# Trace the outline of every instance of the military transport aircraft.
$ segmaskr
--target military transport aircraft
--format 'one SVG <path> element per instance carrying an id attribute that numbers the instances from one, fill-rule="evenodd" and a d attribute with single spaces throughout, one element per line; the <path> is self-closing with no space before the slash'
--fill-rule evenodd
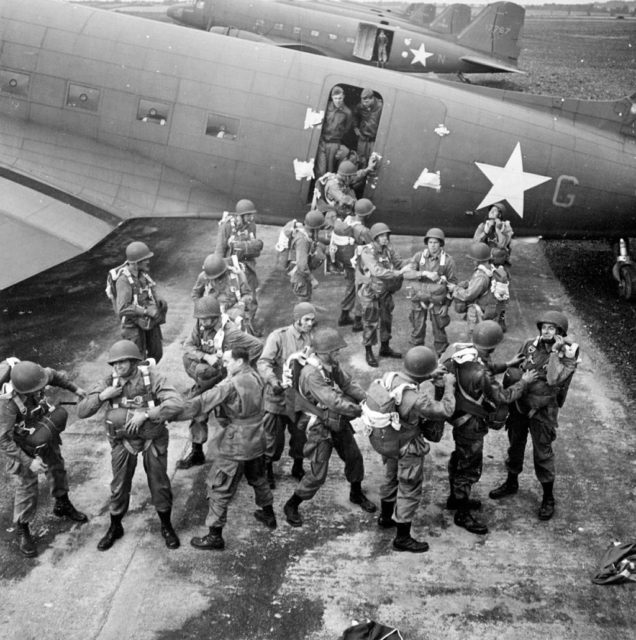
<path id="1" fill-rule="evenodd" d="M 470 7 L 460 4 L 450 5 L 428 28 L 383 9 L 374 9 L 360 5 L 313 0 L 305 3 L 294 0 L 195 0 L 190 6 L 179 5 L 168 9 L 168 14 L 175 22 L 223 34 L 356 62 L 374 65 L 397 71 L 415 73 L 466 73 L 521 72 L 516 65 L 520 50 L 518 43 L 524 19 L 525 9 L 511 2 L 498 2 L 487 6 L 470 23 Z"/>
<path id="2" fill-rule="evenodd" d="M 343 86 L 348 104 L 356 105 L 363 88 L 372 88 L 384 103 L 374 150 L 382 157 L 376 176 L 365 184 L 365 194 L 377 204 L 378 215 L 397 233 L 420 234 L 432 226 L 442 226 L 449 235 L 471 236 L 479 220 L 473 215 L 504 199 L 517 237 L 594 238 L 636 237 L 636 95 L 608 102 L 552 98 L 420 78 L 251 42 L 246 42 L 55 0 L 0 0 L 0 180 L 7 184 L 0 207 L 0 288 L 4 288 L 89 249 L 125 219 L 147 216 L 219 216 L 241 197 L 257 202 L 260 222 L 279 224 L 305 213 L 313 194 L 313 166 L 331 88 Z M 626 254 L 616 269 L 626 297 L 631 295 L 636 269 Z"/>

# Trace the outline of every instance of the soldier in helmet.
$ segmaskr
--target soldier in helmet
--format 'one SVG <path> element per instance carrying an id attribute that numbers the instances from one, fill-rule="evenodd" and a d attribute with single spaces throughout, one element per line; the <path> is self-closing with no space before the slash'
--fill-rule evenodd
<path id="1" fill-rule="evenodd" d="M 195 300 L 194 317 L 196 321 L 190 336 L 184 343 L 183 363 L 187 374 L 195 381 L 189 393 L 189 397 L 196 397 L 217 384 L 225 375 L 222 365 L 222 356 L 223 352 L 234 347 L 242 347 L 248 351 L 250 363 L 254 364 L 262 352 L 263 344 L 259 339 L 242 331 L 222 312 L 219 302 L 214 296 L 209 295 Z M 205 463 L 203 447 L 208 438 L 208 414 L 204 413 L 193 417 L 190 426 L 192 444 L 190 453 L 176 464 L 178 469 L 188 469 L 196 465 L 201 465 Z"/>
<path id="2" fill-rule="evenodd" d="M 393 549 L 417 553 L 428 551 L 428 543 L 418 541 L 411 536 L 411 524 L 420 502 L 424 477 L 424 460 L 431 447 L 426 440 L 437 441 L 441 438 L 444 420 L 450 418 L 455 409 L 454 376 L 438 366 L 436 354 L 430 349 L 423 346 L 411 347 L 405 355 L 403 371 L 385 373 L 381 380 L 382 387 L 395 397 L 396 409 L 399 415 L 400 428 L 394 457 L 382 456 L 385 467 L 385 483 L 380 487 L 381 509 L 378 525 L 383 528 L 397 527 L 397 534 L 393 542 Z M 363 408 L 362 420 L 371 426 L 377 423 L 377 415 L 370 415 L 369 409 L 376 411 L 372 390 L 378 387 L 372 384 L 367 394 L 367 401 Z M 439 429 L 438 437 L 434 433 L 435 428 Z M 385 428 L 391 428 L 390 419 Z"/>
<path id="3" fill-rule="evenodd" d="M 445 235 L 442 229 L 431 228 L 424 238 L 425 249 L 415 254 L 407 264 L 408 269 L 404 274 L 404 279 L 408 281 L 412 288 L 410 319 L 412 328 L 410 340 L 413 345 L 423 345 L 425 341 L 427 316 L 430 315 L 435 350 L 439 358 L 448 346 L 446 328 L 450 322 L 448 310 L 450 302 L 447 283 L 457 283 L 456 267 L 453 259 L 444 249 Z"/>
<path id="4" fill-rule="evenodd" d="M 506 463 L 508 474 L 506 481 L 489 493 L 492 500 L 518 493 L 518 476 L 522 472 L 528 433 L 531 437 L 535 475 L 543 487 L 543 496 L 538 516 L 542 520 L 548 520 L 554 515 L 555 503 L 553 492 L 555 476 L 555 456 L 552 444 L 556 437 L 559 410 L 564 404 L 569 386 L 579 359 L 579 346 L 567 339 L 568 318 L 561 311 L 547 311 L 540 315 L 537 321 L 539 335 L 525 341 L 518 354 L 521 361 L 519 369 L 509 369 L 506 378 L 513 381 L 521 372 L 534 371 L 537 375 L 536 380 L 525 389 L 524 394 L 513 403 L 506 423 L 509 445 Z"/>
<path id="5" fill-rule="evenodd" d="M 217 244 L 215 253 L 222 258 L 230 257 L 237 267 L 240 266 L 244 271 L 255 302 L 259 283 L 256 268 L 256 259 L 260 254 L 263 248 L 263 242 L 256 237 L 256 225 L 254 220 L 257 210 L 254 203 L 247 199 L 242 199 L 236 202 L 235 211 L 229 213 L 229 217 L 220 221 L 217 236 Z"/>
<path id="6" fill-rule="evenodd" d="M 344 160 L 338 166 L 337 172 L 324 175 L 324 201 L 328 208 L 335 210 L 337 217 L 342 219 L 351 214 L 357 197 L 355 189 L 360 187 L 368 175 L 374 171 L 377 165 L 377 157 L 373 155 L 365 168 L 359 169 L 351 160 Z"/>
<path id="7" fill-rule="evenodd" d="M 513 233 L 510 222 L 502 219 L 507 207 L 502 201 L 491 206 L 488 213 L 486 221 L 479 224 L 474 234 L 473 240 L 487 245 L 492 249 L 504 249 L 509 256 Z"/>
<path id="8" fill-rule="evenodd" d="M 372 367 L 377 367 L 378 363 L 373 351 L 373 345 L 377 343 L 379 332 L 380 344 L 379 357 L 401 358 L 401 353 L 394 351 L 389 344 L 392 334 L 392 313 L 394 308 L 393 295 L 402 286 L 403 262 L 391 245 L 389 227 L 383 223 L 376 223 L 370 227 L 371 244 L 363 247 L 358 259 L 358 268 L 362 276 L 359 281 L 358 294 L 362 311 L 363 335 L 367 364 Z"/>
<path id="9" fill-rule="evenodd" d="M 491 261 L 491 249 L 483 243 L 474 243 L 470 245 L 468 257 L 474 261 L 475 269 L 469 281 L 465 281 L 457 284 L 447 283 L 448 289 L 451 293 L 454 300 L 459 301 L 465 309 L 467 322 L 467 337 L 471 341 L 474 328 L 481 321 L 494 318 L 496 314 L 496 303 L 490 291 L 493 272 Z"/>
<path id="10" fill-rule="evenodd" d="M 257 363 L 258 370 L 266 385 L 264 398 L 265 406 L 264 426 L 267 437 L 267 449 L 266 454 L 268 479 L 271 488 L 275 488 L 275 481 L 272 463 L 280 460 L 284 448 L 285 430 L 290 432 L 289 454 L 293 459 L 291 475 L 299 480 L 304 475 L 303 462 L 303 448 L 307 438 L 303 429 L 298 426 L 298 417 L 291 396 L 291 392 L 283 378 L 283 370 L 288 357 L 310 347 L 311 335 L 316 319 L 316 311 L 314 306 L 307 302 L 300 302 L 293 307 L 293 324 L 272 331 L 267 338 L 262 354 Z"/>
<path id="11" fill-rule="evenodd" d="M 361 486 L 364 476 L 364 465 L 362 456 L 354 438 L 350 420 L 361 415 L 360 402 L 365 398 L 365 392 L 339 365 L 337 353 L 347 345 L 335 328 L 321 328 L 314 332 L 311 341 L 311 353 L 301 370 L 298 382 L 298 392 L 306 401 L 306 409 L 298 423 L 306 428 L 307 440 L 304 449 L 304 457 L 310 461 L 310 466 L 290 498 L 284 505 L 284 512 L 288 523 L 296 528 L 302 526 L 303 521 L 298 509 L 302 501 L 310 500 L 324 483 L 327 476 L 329 460 L 334 449 L 345 463 L 345 475 L 350 484 L 349 500 L 368 512 L 374 512 L 377 508 L 364 494 Z"/>
<path id="12" fill-rule="evenodd" d="M 161 534 L 168 549 L 177 549 L 181 544 L 172 526 L 171 517 L 173 499 L 167 465 L 169 435 L 166 426 L 167 422 L 178 417 L 183 408 L 183 398 L 152 366 L 143 363 L 143 357 L 136 344 L 128 340 L 120 340 L 112 345 L 108 355 L 108 363 L 112 368 L 112 373 L 96 384 L 78 406 L 78 417 L 86 418 L 97 413 L 103 404 L 107 405 L 105 419 L 107 436 L 111 449 L 111 461 L 113 478 L 110 487 L 110 526 L 96 547 L 101 551 L 109 550 L 114 543 L 124 535 L 122 520 L 128 510 L 132 481 L 137 463 L 137 457 L 141 453 L 150 491 L 152 503 L 157 511 L 161 524 Z"/>
<path id="13" fill-rule="evenodd" d="M 353 325 L 353 331 L 362 331 L 362 311 L 356 292 L 356 272 L 353 262 L 362 246 L 369 244 L 372 240 L 367 222 L 368 217 L 374 212 L 376 208 L 372 201 L 366 198 L 361 198 L 355 202 L 353 215 L 348 216 L 343 220 L 336 220 L 331 238 L 332 246 L 336 248 L 335 255 L 336 261 L 343 266 L 345 278 L 345 293 L 341 303 L 341 313 L 337 326 Z M 349 314 L 354 311 L 354 318 Z"/>
<path id="14" fill-rule="evenodd" d="M 331 90 L 329 103 L 325 112 L 318 148 L 316 162 L 316 176 L 319 177 L 328 172 L 333 172 L 335 168 L 335 155 L 345 136 L 351 128 L 353 121 L 352 113 L 345 103 L 345 97 L 343 88 L 337 85 Z"/>
<path id="15" fill-rule="evenodd" d="M 204 259 L 203 270 L 197 277 L 191 296 L 195 302 L 203 296 L 212 295 L 217 299 L 221 307 L 222 312 L 227 313 L 236 324 L 251 332 L 251 324 L 256 308 L 251 290 L 243 271 L 234 267 L 228 267 L 227 261 L 215 254 L 210 254 Z"/>
<path id="16" fill-rule="evenodd" d="M 318 241 L 318 232 L 324 223 L 324 216 L 320 211 L 312 210 L 305 215 L 303 228 L 296 228 L 293 232 L 290 244 L 291 268 L 289 274 L 293 292 L 298 300 L 307 302 L 311 300 L 313 288 L 318 285 L 311 273 L 323 264 L 325 257 L 324 249 Z"/>
<path id="17" fill-rule="evenodd" d="M 451 489 L 446 508 L 455 509 L 454 523 L 474 534 L 484 534 L 488 532 L 488 526 L 472 512 L 481 508 L 481 501 L 470 498 L 472 488 L 480 479 L 482 470 L 484 437 L 493 423 L 493 419 L 497 409 L 521 397 L 528 386 L 537 377 L 534 372 L 526 371 L 518 382 L 506 389 L 494 378 L 491 356 L 496 346 L 503 341 L 503 333 L 498 323 L 488 319 L 476 325 L 472 335 L 472 347 L 463 345 L 444 363 L 447 369 L 456 376 L 456 409 L 449 421 L 453 426 L 453 436 L 455 447 L 448 464 L 449 480 Z"/>
<path id="18" fill-rule="evenodd" d="M 204 550 L 221 550 L 226 546 L 221 532 L 226 523 L 228 508 L 243 475 L 253 489 L 258 510 L 254 512 L 254 517 L 272 531 L 278 526 L 273 508 L 273 496 L 267 481 L 265 471 L 263 419 L 263 380 L 251 366 L 248 350 L 237 346 L 223 353 L 223 361 L 229 376 L 212 389 L 189 401 L 187 410 L 195 414 L 210 414 L 216 407 L 219 426 L 213 439 L 215 453 L 208 477 L 208 513 L 205 521 L 209 530 L 206 535 L 191 538 L 191 546 Z"/>
<path id="19" fill-rule="evenodd" d="M 76 510 L 68 496 L 69 487 L 65 465 L 62 455 L 60 434 L 66 426 L 67 414 L 63 408 L 50 406 L 44 395 L 45 387 L 50 385 L 71 391 L 81 398 L 87 393 L 70 380 L 64 372 L 42 367 L 36 363 L 12 359 L 6 362 L 10 368 L 10 381 L 3 384 L 0 393 L 0 451 L 7 460 L 7 472 L 15 479 L 15 492 L 13 518 L 18 536 L 19 550 L 27 557 L 37 556 L 37 549 L 30 528 L 36 514 L 38 499 L 38 473 L 46 473 L 55 502 L 53 513 L 59 517 L 66 517 L 81 524 L 88 520 L 86 515 Z"/>
<path id="20" fill-rule="evenodd" d="M 135 343 L 144 357 L 151 357 L 158 363 L 163 355 L 161 325 L 165 322 L 167 303 L 157 293 L 155 281 L 149 275 L 150 258 L 154 255 L 145 243 L 135 240 L 126 247 L 126 263 L 119 273 L 115 283 L 117 311 L 121 321 L 121 337 Z"/>

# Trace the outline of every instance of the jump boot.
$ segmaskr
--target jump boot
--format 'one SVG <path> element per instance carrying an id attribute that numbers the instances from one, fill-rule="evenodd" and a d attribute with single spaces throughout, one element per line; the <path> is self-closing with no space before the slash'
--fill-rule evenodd
<path id="1" fill-rule="evenodd" d="M 450 491 L 449 496 L 446 503 L 446 508 L 449 510 L 453 510 L 458 509 L 460 505 L 460 501 L 455 497 L 454 492 L 453 484 L 454 483 L 450 482 Z M 476 499 L 470 499 L 470 497 L 467 501 L 469 510 L 477 510 L 481 509 L 482 504 L 480 500 Z"/>
<path id="2" fill-rule="evenodd" d="M 29 527 L 28 523 L 17 522 L 16 525 L 16 530 L 18 539 L 19 549 L 24 556 L 29 558 L 37 556 L 37 548 Z"/>
<path id="3" fill-rule="evenodd" d="M 295 458 L 292 466 L 291 473 L 292 477 L 300 481 L 305 474 L 303 466 L 303 458 Z"/>
<path id="4" fill-rule="evenodd" d="M 397 534 L 393 541 L 393 548 L 398 551 L 406 551 L 414 553 L 422 553 L 429 550 L 429 545 L 425 542 L 421 542 L 411 537 L 410 533 L 411 527 L 411 521 L 406 523 L 396 523 L 397 529 Z"/>
<path id="5" fill-rule="evenodd" d="M 508 495 L 512 495 L 517 493 L 519 488 L 518 479 L 518 475 L 509 472 L 506 481 L 502 484 L 489 492 L 489 497 L 495 500 L 500 499 Z"/>
<path id="6" fill-rule="evenodd" d="M 284 505 L 283 509 L 288 523 L 293 527 L 300 527 L 303 525 L 303 521 L 298 509 L 299 506 L 303 500 L 295 492 L 288 501 Z"/>
<path id="7" fill-rule="evenodd" d="M 348 311 L 344 310 L 343 309 L 337 323 L 339 327 L 340 326 L 344 326 L 353 325 L 354 321 L 351 317 Z"/>
<path id="8" fill-rule="evenodd" d="M 378 526 L 386 529 L 394 527 L 398 524 L 393 520 L 392 516 L 396 502 L 390 501 L 381 500 L 381 511 L 380 515 L 378 519 Z"/>
<path id="9" fill-rule="evenodd" d="M 454 523 L 472 533 L 480 535 L 488 533 L 488 529 L 487 525 L 473 515 L 469 509 L 466 500 L 459 501 L 460 505 L 454 516 Z"/>
<path id="10" fill-rule="evenodd" d="M 352 482 L 350 492 L 349 498 L 351 502 L 360 506 L 365 511 L 369 513 L 374 513 L 377 509 L 376 505 L 368 499 L 364 494 L 361 487 L 361 482 Z"/>
<path id="11" fill-rule="evenodd" d="M 275 515 L 273 509 L 273 505 L 267 505 L 254 512 L 254 516 L 258 521 L 263 523 L 265 526 L 271 530 L 277 529 L 277 523 Z"/>
<path id="12" fill-rule="evenodd" d="M 553 482 L 542 483 L 542 485 L 544 494 L 540 508 L 538 512 L 538 516 L 540 520 L 550 520 L 554 514 L 555 508 L 555 500 L 553 496 Z"/>
<path id="13" fill-rule="evenodd" d="M 203 444 L 193 442 L 191 446 L 191 451 L 186 457 L 178 461 L 176 465 L 176 469 L 188 469 L 194 466 L 202 465 L 206 462 L 203 450 Z"/>
<path id="14" fill-rule="evenodd" d="M 121 523 L 122 521 L 123 515 L 115 515 L 111 514 L 110 517 L 111 523 L 105 535 L 99 540 L 97 547 L 98 550 L 103 551 L 110 549 L 117 540 L 123 537 L 124 533 L 124 530 Z"/>
<path id="15" fill-rule="evenodd" d="M 83 513 L 79 512 L 70 501 L 68 494 L 61 495 L 55 499 L 55 504 L 53 510 L 54 515 L 58 517 L 65 517 L 75 522 L 84 523 L 88 521 L 88 517 Z"/>
<path id="16" fill-rule="evenodd" d="M 399 359 L 402 357 L 402 354 L 393 350 L 390 346 L 388 341 L 381 343 L 379 354 L 380 357 L 386 357 L 390 358 Z"/>
<path id="17" fill-rule="evenodd" d="M 191 546 L 203 550 L 222 550 L 226 546 L 222 534 L 222 527 L 210 527 L 208 532 L 205 536 L 199 537 L 193 537 L 191 540 Z"/>
<path id="18" fill-rule="evenodd" d="M 353 321 L 352 328 L 352 332 L 362 332 L 363 330 L 362 318 L 363 317 L 355 315 Z"/>
<path id="19" fill-rule="evenodd" d="M 161 512 L 157 510 L 157 512 L 161 522 L 161 534 L 165 541 L 166 547 L 170 549 L 176 549 L 180 547 L 180 541 L 171 523 L 171 510 Z"/>
<path id="20" fill-rule="evenodd" d="M 379 367 L 378 362 L 373 352 L 373 349 L 371 345 L 367 345 L 365 348 L 365 355 L 367 364 L 372 367 Z"/>

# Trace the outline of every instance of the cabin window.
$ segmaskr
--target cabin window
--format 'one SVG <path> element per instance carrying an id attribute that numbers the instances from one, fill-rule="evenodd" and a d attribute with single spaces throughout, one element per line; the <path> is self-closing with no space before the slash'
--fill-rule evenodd
<path id="1" fill-rule="evenodd" d="M 282 31 L 284 27 L 283 23 L 275 23 L 274 26 L 274 30 L 278 31 Z"/>
<path id="2" fill-rule="evenodd" d="M 239 124 L 239 120 L 222 114 L 212 113 L 208 113 L 205 135 L 220 139 L 229 140 L 236 140 L 238 136 Z"/>
<path id="3" fill-rule="evenodd" d="M 68 107 L 82 109 L 93 112 L 97 112 L 99 107 L 100 92 L 98 89 L 82 85 L 71 83 L 69 83 L 67 92 L 66 105 Z"/>
<path id="4" fill-rule="evenodd" d="M 206 4 L 206 0 L 195 0 L 194 5 L 195 3 L 195 8 L 199 10 L 203 10 L 204 9 Z"/>
<path id="5" fill-rule="evenodd" d="M 335 34 L 329 34 L 329 39 L 333 41 L 333 40 L 337 40 L 338 36 Z"/>
<path id="6" fill-rule="evenodd" d="M 16 72 L 9 70 L 2 69 L 0 72 L 0 90 L 5 93 L 20 97 L 27 97 L 28 93 L 30 77 L 29 75 Z"/>
<path id="7" fill-rule="evenodd" d="M 168 104 L 150 100 L 140 99 L 137 116 L 137 120 L 146 123 L 156 124 L 164 127 L 167 124 L 170 108 Z"/>
<path id="8" fill-rule="evenodd" d="M 311 36 L 314 37 L 319 37 L 320 33 L 318 30 L 311 30 L 310 33 Z"/>
<path id="9" fill-rule="evenodd" d="M 301 27 L 297 26 L 293 27 L 293 34 L 296 35 L 301 35 L 302 30 Z"/>

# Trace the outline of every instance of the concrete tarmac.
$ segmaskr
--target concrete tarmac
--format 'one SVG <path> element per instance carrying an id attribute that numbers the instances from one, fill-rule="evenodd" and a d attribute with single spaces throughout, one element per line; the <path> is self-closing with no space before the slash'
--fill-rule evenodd
<path id="1" fill-rule="evenodd" d="M 187 423 L 172 424 L 168 464 L 175 496 L 174 523 L 183 546 L 172 552 L 163 543 L 142 468 L 135 477 L 130 510 L 124 520 L 125 536 L 105 553 L 95 547 L 108 526 L 109 448 L 103 432 L 103 413 L 87 420 L 71 420 L 62 440 L 74 504 L 91 518 L 83 527 L 55 518 L 46 482 L 42 476 L 39 513 L 34 527 L 41 555 L 31 560 L 22 558 L 14 538 L 11 477 L 0 472 L 0 638 L 11 640 L 71 640 L 225 638 L 236 640 L 335 640 L 353 620 L 373 619 L 398 628 L 405 640 L 423 640 L 428 638 L 513 640 L 576 639 L 590 640 L 632 637 L 636 624 L 633 586 L 601 587 L 590 582 L 602 553 L 614 540 L 633 541 L 636 528 L 634 476 L 636 471 L 636 437 L 626 405 L 627 392 L 600 350 L 593 344 L 547 264 L 540 245 L 514 243 L 512 294 L 508 317 L 509 331 L 498 353 L 503 360 L 513 355 L 524 339 L 536 334 L 535 319 L 546 308 L 561 308 L 570 316 L 570 336 L 581 345 L 581 361 L 561 415 L 557 441 L 556 515 L 547 523 L 536 519 L 541 494 L 528 449 L 519 494 L 495 503 L 487 493 L 505 477 L 506 432 L 492 432 L 486 437 L 483 477 L 474 492 L 485 502 L 481 513 L 491 529 L 486 536 L 475 536 L 453 525 L 453 513 L 445 509 L 448 487 L 446 466 L 453 444 L 449 426 L 440 444 L 430 446 L 422 501 L 413 525 L 414 536 L 430 543 L 430 552 L 417 555 L 392 551 L 393 532 L 377 528 L 377 517 L 350 503 L 341 460 L 332 457 L 328 481 L 313 500 L 300 505 L 306 526 L 295 530 L 286 523 L 281 508 L 295 487 L 286 453 L 278 466 L 274 505 L 279 527 L 272 533 L 253 518 L 253 491 L 243 482 L 228 515 L 225 552 L 201 551 L 190 547 L 190 537 L 204 533 L 206 466 L 176 472 L 175 463 L 188 449 Z M 104 292 L 106 270 L 121 263 L 126 243 L 143 238 L 155 252 L 151 270 L 170 305 L 164 336 L 165 357 L 158 367 L 182 391 L 189 385 L 181 363 L 181 344 L 193 327 L 190 290 L 205 256 L 215 245 L 216 222 L 147 219 L 124 226 L 90 253 L 0 294 L 0 356 L 14 355 L 66 370 L 85 388 L 107 373 L 106 350 L 119 337 L 116 320 Z M 274 246 L 279 229 L 262 227 L 266 250 L 258 262 L 261 280 L 260 311 L 267 330 L 290 323 L 294 301 L 286 276 L 275 268 Z M 401 364 L 382 358 L 379 371 L 366 366 L 359 335 L 342 329 L 350 346 L 341 354 L 343 363 L 365 386 L 376 376 Z M 314 299 L 321 323 L 335 326 L 344 289 L 341 277 L 323 275 Z M 382 460 L 365 439 L 359 438 L 366 465 L 365 491 L 376 503 L 383 472 Z M 396 295 L 393 348 L 408 349 L 408 304 L 404 291 Z M 446 247 L 458 263 L 461 278 L 470 277 L 466 240 L 450 240 Z M 394 243 L 402 257 L 421 249 L 421 238 L 395 237 Z M 451 340 L 464 340 L 464 322 L 454 313 L 448 334 Z M 71 399 L 64 391 L 56 399 Z"/>

